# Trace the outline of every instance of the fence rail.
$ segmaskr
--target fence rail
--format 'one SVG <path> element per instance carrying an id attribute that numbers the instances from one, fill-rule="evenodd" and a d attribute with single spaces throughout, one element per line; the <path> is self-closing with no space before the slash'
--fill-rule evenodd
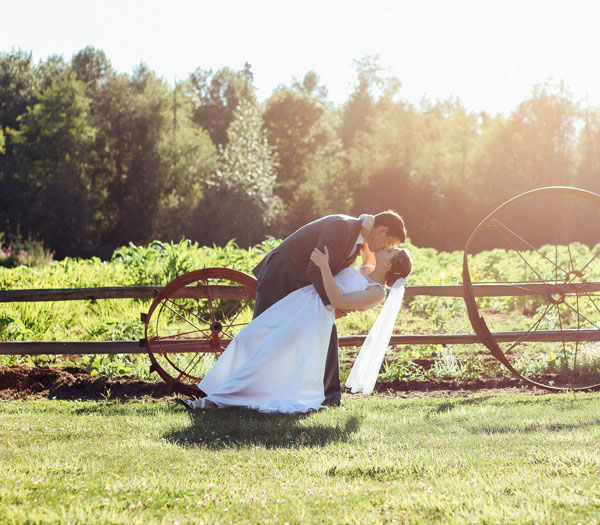
<path id="1" fill-rule="evenodd" d="M 161 286 L 124 286 L 69 289 L 0 290 L 0 303 L 114 299 L 152 299 L 164 288 Z M 44 341 L 33 342 L 0 342 L 0 355 L 89 354 L 146 353 L 146 347 L 138 341 L 70 341 L 66 342 Z M 568 284 L 533 283 L 497 284 L 477 284 L 473 286 L 475 297 L 486 297 L 566 294 L 571 293 L 600 292 L 600 283 Z M 563 330 L 564 331 L 505 332 L 493 334 L 498 342 L 508 342 L 522 340 L 542 342 L 559 341 L 600 341 L 600 330 Z M 390 342 L 392 346 L 414 344 L 474 344 L 482 342 L 476 334 L 411 334 L 409 335 L 393 335 Z M 407 286 L 405 296 L 463 297 L 463 286 Z M 227 299 L 239 299 L 247 297 L 248 292 L 244 287 L 230 286 L 210 286 L 210 294 L 212 298 Z M 194 286 L 181 290 L 179 297 L 204 298 L 208 296 L 206 286 Z M 364 334 L 339 337 L 339 346 L 361 346 L 365 338 Z M 192 351 L 210 351 L 209 343 L 198 340 L 198 346 Z"/>
<path id="2" fill-rule="evenodd" d="M 36 289 L 6 290 L 0 291 L 0 303 L 13 302 L 33 302 L 109 299 L 152 299 L 165 287 L 159 286 L 138 285 L 140 286 L 103 287 L 71 289 Z M 531 282 L 533 283 L 498 284 L 473 284 L 474 296 L 479 297 L 523 296 L 530 295 L 548 295 L 564 293 L 600 292 L 600 282 L 595 282 L 580 284 L 552 284 Z M 406 286 L 405 296 L 463 297 L 463 287 L 459 285 L 437 286 Z M 211 297 L 221 299 L 239 299 L 247 293 L 242 287 L 232 286 L 211 286 Z M 208 296 L 205 286 L 190 286 L 174 297 L 206 298 Z"/>
<path id="3" fill-rule="evenodd" d="M 131 354 L 147 353 L 146 346 L 139 341 L 81 341 L 65 342 L 41 341 L 39 342 L 0 342 L 0 355 L 37 355 L 52 354 L 73 355 L 96 354 L 116 354 L 120 353 Z M 497 342 L 513 342 L 518 340 L 536 342 L 562 341 L 567 342 L 600 341 L 600 330 L 565 330 L 561 331 L 539 331 L 530 333 L 522 331 L 494 333 Z M 437 344 L 441 345 L 456 344 L 473 344 L 480 343 L 479 337 L 474 334 L 412 334 L 410 335 L 393 335 L 390 340 L 390 345 L 394 346 L 414 344 Z M 361 346 L 366 336 L 362 335 L 339 336 L 339 346 L 346 347 L 354 347 Z M 209 353 L 212 348 L 208 342 L 203 340 L 186 340 L 187 351 L 192 352 L 204 351 Z M 172 352 L 183 353 L 186 349 L 176 348 Z M 163 349 L 163 353 L 169 353 L 168 349 Z"/>

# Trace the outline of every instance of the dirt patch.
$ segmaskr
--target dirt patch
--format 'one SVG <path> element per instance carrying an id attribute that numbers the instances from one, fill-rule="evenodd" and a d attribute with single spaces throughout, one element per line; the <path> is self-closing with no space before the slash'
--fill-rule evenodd
<path id="1" fill-rule="evenodd" d="M 66 399 L 122 399 L 148 397 L 157 399 L 170 396 L 173 394 L 164 382 L 145 381 L 130 377 L 109 378 L 97 375 L 91 376 L 81 367 L 47 368 L 15 366 L 13 367 L 0 367 L 0 399 L 4 400 L 25 398 Z"/>
<path id="2" fill-rule="evenodd" d="M 462 382 L 450 381 L 408 381 L 378 382 L 375 389 L 381 396 L 388 397 L 412 398 L 433 397 L 464 397 L 478 394 L 493 395 L 527 393 L 536 395 L 549 393 L 549 391 L 541 388 L 532 387 L 514 378 L 487 378 L 489 379 L 475 380 Z"/>
<path id="3" fill-rule="evenodd" d="M 141 398 L 160 400 L 173 397 L 172 392 L 163 381 L 145 381 L 130 377 L 109 378 L 97 375 L 91 376 L 81 367 L 47 368 L 16 366 L 12 367 L 0 367 L 0 400 L 29 399 L 100 400 L 123 400 Z M 381 396 L 406 398 L 467 396 L 479 393 L 548 393 L 544 390 L 527 387 L 512 378 L 497 378 L 458 383 L 453 381 L 405 381 L 381 382 L 377 384 L 376 389 Z M 348 393 L 344 393 L 350 399 L 361 396 Z"/>

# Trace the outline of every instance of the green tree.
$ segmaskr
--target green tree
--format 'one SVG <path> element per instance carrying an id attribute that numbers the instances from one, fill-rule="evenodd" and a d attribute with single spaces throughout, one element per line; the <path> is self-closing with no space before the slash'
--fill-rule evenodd
<path id="1" fill-rule="evenodd" d="M 246 247 L 262 240 L 281 210 L 281 203 L 274 193 L 276 178 L 276 158 L 272 148 L 268 143 L 263 126 L 263 121 L 257 108 L 249 102 L 243 100 L 234 114 L 234 118 L 227 132 L 228 144 L 224 147 L 220 146 L 220 160 L 218 168 L 208 181 L 203 201 L 198 209 L 196 224 L 197 231 L 195 237 L 202 242 L 214 242 L 218 244 L 224 244 L 235 237 L 241 246 Z"/>
<path id="2" fill-rule="evenodd" d="M 183 237 L 193 237 L 195 228 L 193 221 L 194 211 L 202 201 L 205 184 L 210 174 L 216 172 L 218 161 L 218 152 L 207 131 L 195 125 L 193 121 L 193 104 L 186 95 L 187 91 L 184 86 L 174 86 L 170 119 L 172 127 L 162 133 L 159 148 L 161 157 L 167 159 L 165 177 L 170 183 L 166 189 L 160 202 L 153 238 L 168 240 L 179 240 Z"/>
<path id="3" fill-rule="evenodd" d="M 328 91 L 326 86 L 319 84 L 320 79 L 316 72 L 311 70 L 306 73 L 301 82 L 294 78 L 292 86 L 295 90 L 306 94 L 315 98 L 322 102 L 326 102 L 327 95 Z"/>
<path id="4" fill-rule="evenodd" d="M 15 153 L 20 162 L 16 181 L 28 190 L 27 200 L 18 194 L 19 209 L 13 209 L 17 224 L 24 228 L 28 234 L 39 237 L 60 256 L 70 253 L 78 246 L 85 245 L 94 207 L 93 196 L 88 192 L 89 180 L 90 153 L 94 142 L 95 130 L 90 123 L 89 102 L 84 93 L 84 85 L 68 73 L 58 74 L 47 88 L 36 93 L 37 102 L 18 118 L 18 129 L 9 129 L 8 134 Z"/>
<path id="5" fill-rule="evenodd" d="M 210 140 L 202 130 L 192 129 L 189 102 L 175 100 L 169 87 L 142 64 L 132 76 L 122 75 L 108 77 L 100 86 L 93 107 L 99 132 L 96 147 L 98 153 L 94 171 L 95 193 L 102 196 L 101 235 L 103 248 L 109 252 L 115 247 L 132 241 L 138 243 L 150 241 L 152 235 L 177 235 L 170 225 L 160 226 L 168 217 L 162 207 L 166 205 L 176 208 L 184 194 L 188 194 L 195 178 L 204 179 L 214 153 Z"/>
<path id="6" fill-rule="evenodd" d="M 94 101 L 98 96 L 98 91 L 101 85 L 116 74 L 109 60 L 103 51 L 87 45 L 87 47 L 73 55 L 70 66 L 78 79 L 86 84 L 86 95 Z"/>
<path id="7" fill-rule="evenodd" d="M 378 56 L 368 56 L 354 62 L 357 73 L 357 82 L 353 93 L 343 109 L 342 120 L 340 128 L 340 133 L 345 149 L 350 146 L 358 132 L 367 132 L 377 102 L 389 103 L 397 93 L 401 85 L 398 79 L 390 75 L 384 75 L 385 71 L 378 63 Z"/>
<path id="8" fill-rule="evenodd" d="M 579 161 L 577 170 L 576 185 L 579 187 L 600 193 L 600 110 L 587 108 L 584 114 L 585 124 L 579 135 L 577 148 Z"/>
<path id="9" fill-rule="evenodd" d="M 348 152 L 348 164 L 347 185 L 353 196 L 355 214 L 367 212 L 372 213 L 391 208 L 406 216 L 415 198 L 411 193 L 410 181 L 412 166 L 418 153 L 421 138 L 418 117 L 412 106 L 402 103 L 379 104 L 371 118 L 370 131 L 358 131 Z"/>
<path id="10" fill-rule="evenodd" d="M 576 175 L 577 128 L 580 121 L 579 109 L 573 102 L 563 86 L 544 85 L 535 87 L 530 98 L 520 104 L 507 120 L 500 119 L 483 128 L 481 138 L 482 146 L 479 150 L 476 169 L 480 176 L 476 182 L 475 189 L 491 207 L 496 205 L 517 194 L 538 187 L 552 185 L 569 185 L 574 182 Z"/>
<path id="11" fill-rule="evenodd" d="M 0 53 L 0 128 L 15 128 L 17 118 L 25 112 L 28 106 L 32 105 L 35 99 L 35 92 L 38 86 L 38 80 L 35 67 L 32 62 L 32 55 L 20 50 L 7 53 Z"/>
<path id="12" fill-rule="evenodd" d="M 115 73 L 110 62 L 103 51 L 87 45 L 85 48 L 73 55 L 71 62 L 71 68 L 76 75 L 78 79 L 88 84 L 101 82 L 105 78 Z"/>
<path id="13" fill-rule="evenodd" d="M 252 84 L 253 78 L 250 65 L 246 63 L 244 69 L 240 71 L 234 71 L 229 68 L 224 68 L 218 71 L 197 69 L 190 77 L 187 86 L 189 97 L 192 101 L 194 109 L 194 122 L 199 126 L 207 130 L 216 145 L 226 145 L 228 138 L 227 131 L 236 110 L 240 102 L 245 101 L 255 103 L 255 89 Z"/>
<path id="14" fill-rule="evenodd" d="M 318 77 L 308 74 L 303 84 L 293 88 L 279 88 L 267 102 L 263 116 L 269 142 L 277 150 L 279 160 L 276 193 L 286 204 L 286 220 L 280 221 L 283 232 L 290 231 L 320 215 L 337 211 L 349 211 L 348 191 L 343 189 L 344 157 L 341 142 L 337 137 L 331 112 L 322 100 L 311 95 L 318 82 Z M 308 88 L 302 87 L 308 84 L 307 77 L 313 85 Z"/>

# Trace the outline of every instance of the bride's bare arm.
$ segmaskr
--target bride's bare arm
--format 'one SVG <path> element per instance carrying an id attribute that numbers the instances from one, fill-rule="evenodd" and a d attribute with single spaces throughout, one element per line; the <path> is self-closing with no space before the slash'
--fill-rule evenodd
<path id="1" fill-rule="evenodd" d="M 311 261 L 321 269 L 323 284 L 327 295 L 332 306 L 337 310 L 366 310 L 375 306 L 381 302 L 385 297 L 385 293 L 381 287 L 377 286 L 370 286 L 366 289 L 362 291 L 343 294 L 339 289 L 333 278 L 328 261 L 329 257 L 327 246 L 324 253 L 315 248 L 311 256 Z"/>

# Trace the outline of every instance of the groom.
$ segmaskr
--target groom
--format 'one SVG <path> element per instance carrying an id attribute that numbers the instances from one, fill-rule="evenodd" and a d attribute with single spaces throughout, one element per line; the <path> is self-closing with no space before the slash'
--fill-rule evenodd
<path id="1" fill-rule="evenodd" d="M 282 243 L 267 254 L 253 271 L 259 283 L 254 312 L 254 318 L 258 316 L 272 305 L 293 291 L 310 284 L 314 285 L 325 306 L 330 304 L 324 288 L 319 268 L 310 261 L 310 256 L 315 246 L 322 251 L 327 245 L 329 253 L 329 262 L 333 275 L 345 268 L 351 266 L 363 248 L 373 252 L 405 241 L 406 233 L 403 219 L 394 211 L 387 211 L 374 215 L 363 215 L 359 219 L 345 215 L 339 214 L 327 216 L 316 220 L 302 227 L 282 241 Z M 339 375 L 337 328 L 334 323 L 329 346 L 324 377 L 325 405 L 338 405 L 342 402 Z"/>

